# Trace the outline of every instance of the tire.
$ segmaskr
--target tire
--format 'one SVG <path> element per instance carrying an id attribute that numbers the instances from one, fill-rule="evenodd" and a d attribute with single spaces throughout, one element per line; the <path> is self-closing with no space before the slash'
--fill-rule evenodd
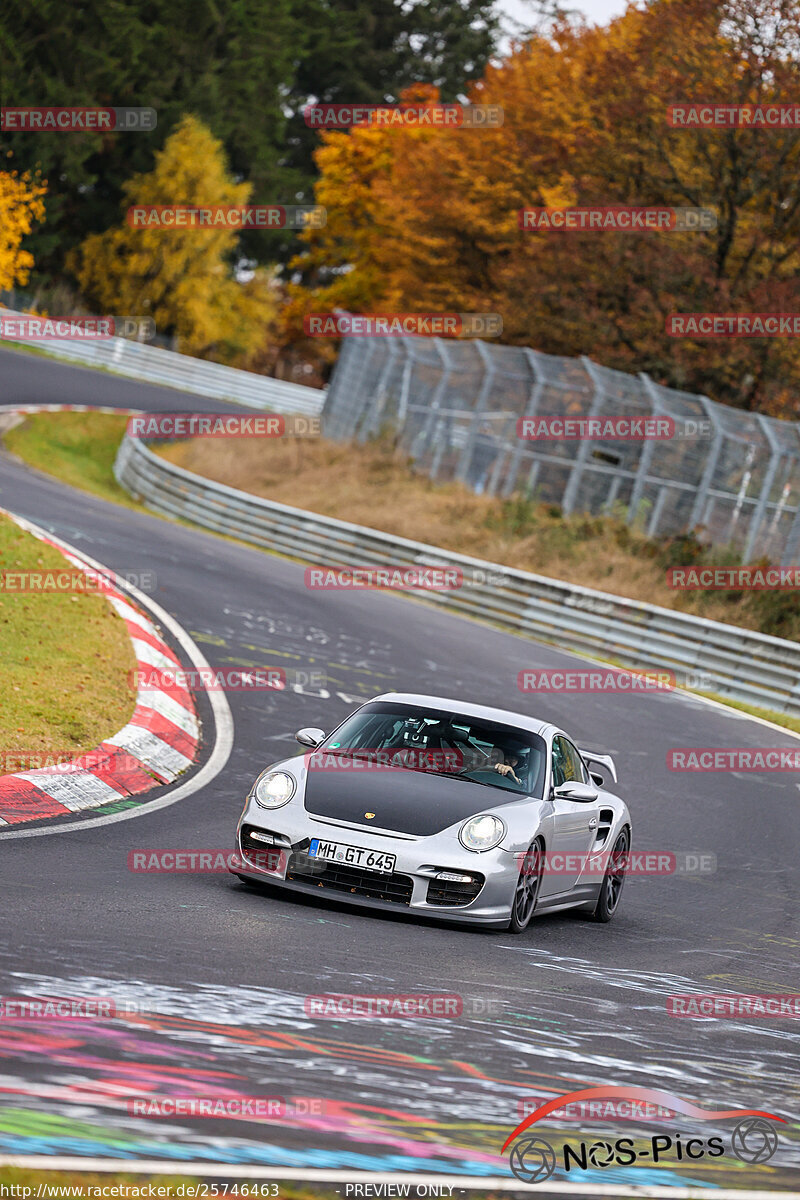
<path id="1" fill-rule="evenodd" d="M 621 896 L 625 878 L 627 864 L 623 862 L 620 866 L 613 866 L 613 857 L 619 854 L 627 854 L 630 849 L 630 831 L 626 825 L 617 837 L 612 854 L 612 859 L 607 868 L 600 891 L 596 906 L 590 915 L 591 919 L 597 922 L 606 923 L 610 921 L 617 910 Z"/>
<path id="2" fill-rule="evenodd" d="M 534 914 L 540 888 L 543 869 L 543 844 L 537 838 L 528 848 L 525 854 L 516 885 L 512 905 L 511 917 L 508 928 L 512 934 L 521 934 L 526 930 Z"/>

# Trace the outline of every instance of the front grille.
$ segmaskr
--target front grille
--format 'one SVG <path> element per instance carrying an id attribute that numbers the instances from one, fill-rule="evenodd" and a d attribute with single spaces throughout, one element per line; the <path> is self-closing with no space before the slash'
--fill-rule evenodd
<path id="1" fill-rule="evenodd" d="M 428 883 L 427 904 L 439 906 L 462 906 L 468 904 L 478 896 L 485 882 L 485 877 L 481 875 L 475 875 L 469 883 L 433 879 Z"/>
<path id="2" fill-rule="evenodd" d="M 411 877 L 400 874 L 385 875 L 348 865 L 314 859 L 303 853 L 293 853 L 290 858 L 285 879 L 306 883 L 312 883 L 323 889 L 328 889 L 404 905 L 410 905 L 413 883 Z"/>

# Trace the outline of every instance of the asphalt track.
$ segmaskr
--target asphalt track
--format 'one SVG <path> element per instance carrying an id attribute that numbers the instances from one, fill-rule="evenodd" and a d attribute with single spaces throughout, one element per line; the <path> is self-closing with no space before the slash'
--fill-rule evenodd
<path id="1" fill-rule="evenodd" d="M 3 889 L 2 995 L 108 996 L 142 1009 L 112 1021 L 2 1022 L 0 1154 L 128 1158 L 246 1164 L 254 1167 L 426 1172 L 487 1177 L 509 1174 L 498 1149 L 519 1120 L 518 1103 L 604 1083 L 666 1089 L 704 1108 L 757 1108 L 784 1116 L 779 1150 L 769 1164 L 744 1168 L 729 1151 L 732 1122 L 700 1122 L 681 1117 L 651 1125 L 577 1121 L 545 1124 L 539 1132 L 576 1141 L 631 1134 L 723 1135 L 725 1157 L 572 1172 L 568 1182 L 636 1184 L 688 1183 L 783 1190 L 797 1186 L 798 1062 L 792 1020 L 691 1020 L 666 1015 L 666 996 L 690 992 L 778 993 L 795 991 L 798 954 L 798 782 L 794 774 L 675 774 L 666 768 L 667 751 L 676 746 L 796 747 L 793 736 L 680 694 L 548 696 L 535 709 L 617 759 L 621 793 L 633 812 L 635 849 L 716 854 L 717 870 L 710 874 L 628 879 L 620 911 L 611 925 L 596 925 L 567 914 L 540 919 L 522 937 L 449 927 L 289 895 L 251 892 L 227 874 L 139 874 L 127 869 L 131 849 L 230 847 L 246 787 L 264 763 L 294 749 L 292 733 L 303 724 L 330 728 L 363 699 L 386 689 L 424 691 L 534 711 L 515 684 L 521 668 L 576 666 L 576 657 L 391 594 L 307 591 L 301 565 L 92 498 L 28 469 L 0 454 L 0 505 L 31 519 L 116 571 L 154 567 L 159 584 L 153 598 L 191 634 L 214 668 L 275 666 L 327 673 L 327 688 L 228 695 L 236 733 L 229 763 L 210 785 L 172 806 L 99 828 L 0 843 Z M 153 409 L 220 410 L 221 404 L 20 353 L 0 350 L 0 403 L 77 403 Z M 125 1111 L 124 1096 L 281 1096 L 325 1101 L 323 1110 L 265 1121 L 136 1118 Z M 304 997 L 325 992 L 401 994 L 441 992 L 463 995 L 465 1015 L 449 1019 L 325 1020 L 305 1015 Z M 214 726 L 206 697 L 199 697 L 209 757 Z"/>

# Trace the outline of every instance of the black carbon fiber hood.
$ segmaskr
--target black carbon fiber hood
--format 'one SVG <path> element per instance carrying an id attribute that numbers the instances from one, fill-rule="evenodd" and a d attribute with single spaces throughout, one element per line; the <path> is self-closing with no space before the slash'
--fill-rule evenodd
<path id="1" fill-rule="evenodd" d="M 304 803 L 309 814 L 362 825 L 374 823 L 375 827 L 420 836 L 432 835 L 475 814 L 522 799 L 518 794 L 466 780 L 435 775 L 425 771 L 384 767 L 378 769 L 363 763 L 349 769 L 309 768 Z M 374 818 L 366 818 L 366 812 L 375 813 Z"/>

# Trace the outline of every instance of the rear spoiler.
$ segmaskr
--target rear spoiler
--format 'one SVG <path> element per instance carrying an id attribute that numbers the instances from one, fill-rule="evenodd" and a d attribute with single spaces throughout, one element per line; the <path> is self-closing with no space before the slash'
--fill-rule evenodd
<path id="1" fill-rule="evenodd" d="M 593 763 L 601 767 L 606 769 L 613 779 L 614 783 L 618 783 L 618 778 L 615 764 L 613 759 L 610 755 L 595 752 L 580 748 L 579 751 L 587 765 Z"/>

